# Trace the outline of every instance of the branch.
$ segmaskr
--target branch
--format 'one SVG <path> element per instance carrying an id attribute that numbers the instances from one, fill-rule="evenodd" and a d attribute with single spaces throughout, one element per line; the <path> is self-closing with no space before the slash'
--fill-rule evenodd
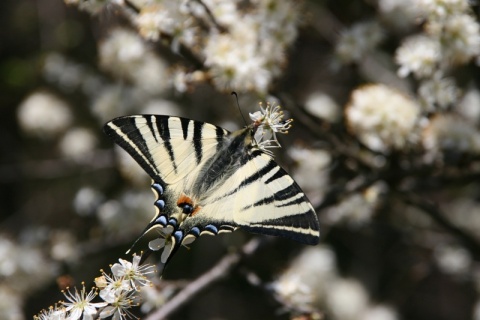
<path id="1" fill-rule="evenodd" d="M 189 284 L 169 301 L 167 302 L 159 309 L 145 318 L 145 320 L 159 320 L 164 319 L 180 307 L 192 299 L 202 291 L 223 278 L 245 257 L 252 255 L 258 248 L 261 243 L 261 239 L 256 237 L 251 240 L 246 244 L 245 244 L 240 252 L 230 253 L 223 258 L 211 269 Z"/>
<path id="2" fill-rule="evenodd" d="M 424 199 L 417 196 L 404 194 L 402 196 L 405 202 L 418 208 L 429 215 L 433 220 L 445 229 L 461 242 L 465 247 L 472 255 L 476 260 L 480 260 L 480 245 L 478 241 L 471 235 L 464 230 L 456 226 L 450 221 L 446 218 L 439 208 L 434 204 Z"/>

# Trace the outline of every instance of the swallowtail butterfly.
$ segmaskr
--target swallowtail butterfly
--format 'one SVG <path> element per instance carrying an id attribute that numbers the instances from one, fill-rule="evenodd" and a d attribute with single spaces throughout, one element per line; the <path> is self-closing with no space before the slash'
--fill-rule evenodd
<path id="1" fill-rule="evenodd" d="M 166 264 L 181 245 L 187 245 L 203 234 L 214 235 L 233 231 L 238 228 L 255 233 L 286 237 L 304 244 L 315 245 L 319 240 L 319 226 L 316 214 L 308 199 L 294 180 L 274 161 L 268 148 L 280 147 L 275 133 L 286 133 L 292 120 L 283 121 L 283 114 L 278 106 L 274 107 L 268 104 L 266 108 L 249 115 L 254 122 L 245 128 L 232 133 L 215 125 L 179 117 L 156 115 L 135 115 L 116 118 L 104 126 L 105 133 L 130 154 L 153 179 L 152 188 L 157 198 L 154 203 L 156 214 L 139 238 L 154 229 L 160 230 L 160 237 L 148 243 L 151 250 L 164 248 L 161 258 L 162 263 Z"/>

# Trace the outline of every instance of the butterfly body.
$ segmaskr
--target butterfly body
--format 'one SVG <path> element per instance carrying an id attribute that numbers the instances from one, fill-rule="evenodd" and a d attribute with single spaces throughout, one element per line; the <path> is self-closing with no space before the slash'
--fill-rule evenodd
<path id="1" fill-rule="evenodd" d="M 157 198 L 155 202 L 156 214 L 142 235 L 153 229 L 160 230 L 160 239 L 150 244 L 151 249 L 165 247 L 161 258 L 165 264 L 179 247 L 193 242 L 197 237 L 204 234 L 215 235 L 240 228 L 250 232 L 287 237 L 305 244 L 317 244 L 319 239 L 319 228 L 315 211 L 300 188 L 288 174 L 273 161 L 272 156 L 259 147 L 254 137 L 258 123 L 232 133 L 217 126 L 184 118 L 154 115 L 139 115 L 117 118 L 106 124 L 104 130 L 112 139 L 129 153 L 153 179 L 152 188 Z"/>

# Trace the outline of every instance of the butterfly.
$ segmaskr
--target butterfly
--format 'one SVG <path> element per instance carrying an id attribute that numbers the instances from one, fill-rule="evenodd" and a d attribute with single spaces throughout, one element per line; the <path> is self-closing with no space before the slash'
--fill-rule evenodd
<path id="1" fill-rule="evenodd" d="M 160 115 L 136 115 L 119 117 L 105 124 L 104 131 L 116 143 L 130 154 L 152 178 L 152 189 L 156 196 L 155 204 L 156 214 L 137 240 L 156 228 L 161 236 L 149 243 L 150 250 L 163 250 L 160 261 L 165 265 L 181 245 L 188 245 L 202 235 L 215 235 L 240 229 L 259 234 L 284 237 L 309 245 L 318 244 L 320 235 L 319 225 L 316 213 L 308 199 L 292 177 L 273 160 L 273 155 L 269 148 L 280 147 L 275 133 L 286 133 L 290 126 L 291 119 L 284 121 L 279 106 L 273 107 L 268 103 L 266 108 L 251 114 L 252 124 L 238 131 L 230 132 L 216 125 L 180 117 Z"/>

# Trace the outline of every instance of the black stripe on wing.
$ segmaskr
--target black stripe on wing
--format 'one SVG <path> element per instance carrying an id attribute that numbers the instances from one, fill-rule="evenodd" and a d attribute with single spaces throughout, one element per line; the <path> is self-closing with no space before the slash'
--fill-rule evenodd
<path id="1" fill-rule="evenodd" d="M 319 241 L 319 227 L 315 212 L 312 210 L 308 210 L 308 211 L 275 219 L 266 220 L 259 223 L 241 227 L 243 230 L 254 233 L 275 236 L 279 236 L 291 239 L 307 245 L 316 245 Z"/>
<path id="2" fill-rule="evenodd" d="M 157 129 L 161 136 L 168 153 L 175 172 L 177 174 L 178 172 L 173 149 L 172 145 L 170 141 L 171 139 L 170 135 L 169 122 L 169 118 L 171 117 L 157 117 Z"/>
<path id="3" fill-rule="evenodd" d="M 140 133 L 135 121 L 136 117 L 123 117 L 112 120 L 103 127 L 104 132 L 116 143 L 130 154 L 151 177 L 161 182 L 164 187 L 165 183 L 160 176 L 154 160 L 148 148 L 145 140 Z M 151 131 L 154 138 L 155 136 L 152 123 L 148 121 L 148 117 L 144 117 L 147 119 L 147 124 Z"/>

